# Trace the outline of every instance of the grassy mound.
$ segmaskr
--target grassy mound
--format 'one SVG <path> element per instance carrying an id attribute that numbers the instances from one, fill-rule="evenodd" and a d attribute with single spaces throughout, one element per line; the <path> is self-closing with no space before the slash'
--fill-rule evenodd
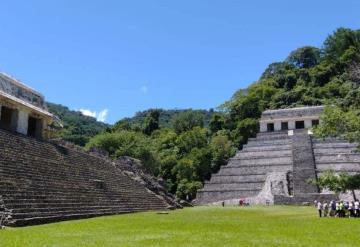
<path id="1" fill-rule="evenodd" d="M 309 207 L 293 207 L 277 206 L 275 207 L 217 208 L 199 207 L 171 212 L 167 215 L 162 215 L 152 212 L 106 217 L 84 220 L 64 222 L 53 224 L 23 228 L 0 230 L 0 246 L 10 247 L 15 246 L 39 247 L 44 246 L 117 246 L 235 246 L 360 246 L 360 219 L 319 219 L 315 208 Z"/>

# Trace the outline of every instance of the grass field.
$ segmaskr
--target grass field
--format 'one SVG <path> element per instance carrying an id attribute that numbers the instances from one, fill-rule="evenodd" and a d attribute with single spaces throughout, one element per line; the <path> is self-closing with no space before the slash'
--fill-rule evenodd
<path id="1" fill-rule="evenodd" d="M 360 219 L 318 219 L 314 208 L 306 207 L 277 206 L 272 207 L 224 208 L 202 207 L 192 208 L 171 212 L 167 215 L 160 215 L 153 212 L 123 215 L 57 223 L 46 225 L 12 229 L 9 228 L 0 232 L 0 246 L 8 247 L 17 246 L 25 247 L 60 246 L 114 246 L 118 247 L 129 246 L 263 246 L 360 246 Z"/>

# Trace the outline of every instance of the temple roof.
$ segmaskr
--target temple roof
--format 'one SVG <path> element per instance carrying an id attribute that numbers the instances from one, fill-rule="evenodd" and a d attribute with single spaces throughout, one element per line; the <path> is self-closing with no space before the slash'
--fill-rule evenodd
<path id="1" fill-rule="evenodd" d="M 54 116 L 48 112 L 45 102 L 44 96 L 38 92 L 19 81 L 8 75 L 4 73 L 0 72 L 0 96 L 29 108 L 41 114 L 50 117 Z"/>
<path id="2" fill-rule="evenodd" d="M 31 104 L 39 108 L 46 110 L 45 100 L 43 95 L 19 81 L 8 75 L 4 73 L 0 72 L 0 91 L 1 91 L 7 94 L 15 97 L 21 100 Z"/>
<path id="3" fill-rule="evenodd" d="M 307 107 L 287 108 L 287 109 L 267 110 L 262 113 L 261 121 L 262 120 L 274 119 L 281 118 L 292 118 L 301 117 L 314 116 L 318 116 L 323 112 L 324 108 L 324 106 L 307 106 Z"/>

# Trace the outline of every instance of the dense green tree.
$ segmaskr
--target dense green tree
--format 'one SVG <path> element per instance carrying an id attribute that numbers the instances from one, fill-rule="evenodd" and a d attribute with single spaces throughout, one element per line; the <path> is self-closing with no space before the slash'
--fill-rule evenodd
<path id="1" fill-rule="evenodd" d="M 218 132 L 218 131 L 223 129 L 225 126 L 225 119 L 223 115 L 218 113 L 219 114 L 214 114 L 211 119 L 209 124 L 209 128 L 210 130 L 213 134 Z"/>
<path id="2" fill-rule="evenodd" d="M 353 31 L 353 30 L 345 28 L 338 28 L 333 34 L 328 36 L 324 43 L 324 54 L 327 59 L 337 60 L 338 59 L 350 48 L 354 48 L 356 52 L 360 53 L 360 30 Z"/>
<path id="3" fill-rule="evenodd" d="M 226 165 L 227 161 L 235 154 L 236 150 L 232 143 L 227 136 L 228 135 L 223 135 L 222 133 L 218 132 L 218 134 L 212 138 L 210 145 L 210 148 L 212 156 L 211 169 L 213 173 L 218 171 L 219 170 L 221 166 Z"/>
<path id="4" fill-rule="evenodd" d="M 208 143 L 207 130 L 203 128 L 199 127 L 196 127 L 188 131 L 184 132 L 179 135 L 177 139 L 177 143 L 176 143 L 179 150 L 179 155 L 184 155 L 188 153 L 194 148 L 199 148 L 206 147 Z"/>
<path id="5" fill-rule="evenodd" d="M 151 135 L 155 130 L 159 129 L 159 123 L 160 111 L 158 110 L 151 110 L 146 117 L 144 121 L 144 130 L 143 130 L 146 135 Z"/>
<path id="6" fill-rule="evenodd" d="M 322 189 L 327 189 L 333 192 L 338 195 L 341 193 L 346 193 L 347 191 L 351 191 L 355 202 L 356 198 L 355 190 L 356 190 L 360 189 L 360 174 L 351 175 L 344 173 L 342 173 L 338 174 L 331 170 L 330 170 L 328 171 L 327 171 L 323 174 L 315 181 L 310 181 L 313 183 L 317 185 Z"/>
<path id="7" fill-rule="evenodd" d="M 319 137 L 342 137 L 352 142 L 360 142 L 360 119 L 359 110 L 348 110 L 347 112 L 343 110 L 339 107 L 333 106 L 329 106 L 325 108 L 324 112 L 321 116 L 321 123 L 314 131 L 315 135 Z"/>
<path id="8" fill-rule="evenodd" d="M 196 111 L 191 110 L 187 110 L 189 111 L 182 112 L 174 116 L 172 120 L 172 128 L 178 133 L 180 133 L 191 130 L 195 127 L 203 127 L 204 125 L 204 120 L 203 115 Z"/>
<path id="9" fill-rule="evenodd" d="M 289 63 L 299 68 L 310 68 L 316 66 L 320 61 L 320 55 L 321 51 L 318 48 L 310 46 L 307 46 L 299 48 L 292 52 L 290 54 L 286 60 Z"/>

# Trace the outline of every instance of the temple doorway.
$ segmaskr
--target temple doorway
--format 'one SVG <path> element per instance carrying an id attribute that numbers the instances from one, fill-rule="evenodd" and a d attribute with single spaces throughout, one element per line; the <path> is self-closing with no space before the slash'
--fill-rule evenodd
<path id="1" fill-rule="evenodd" d="M 17 119 L 18 115 L 17 114 L 17 110 L 12 109 L 8 107 L 2 106 L 1 109 L 0 128 L 11 131 L 15 131 L 17 126 Z"/>

